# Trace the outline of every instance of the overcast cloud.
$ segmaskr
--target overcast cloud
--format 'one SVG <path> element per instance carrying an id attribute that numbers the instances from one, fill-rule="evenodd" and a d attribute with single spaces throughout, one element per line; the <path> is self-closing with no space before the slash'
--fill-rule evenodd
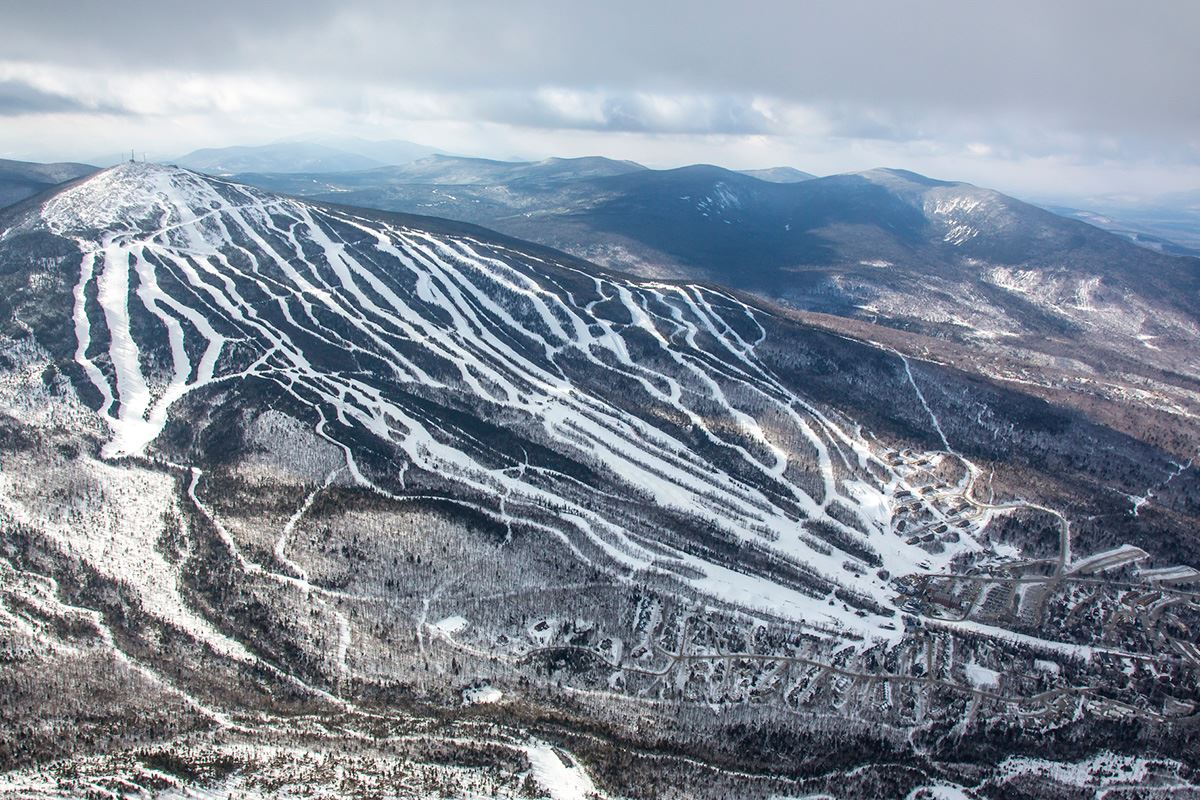
<path id="1" fill-rule="evenodd" d="M 0 47 L 0 156 L 81 160 L 132 146 L 168 157 L 202 146 L 254 144 L 310 133 L 410 139 L 450 151 L 496 157 L 600 154 L 667 167 L 700 160 L 740 168 L 788 164 L 820 174 L 889 164 L 1027 194 L 1149 193 L 1200 188 L 1200 3 L 1189 0 L 1144 3 L 1084 2 L 647 2 L 340 2 L 144 2 L 140 1 L 4 2 Z"/>

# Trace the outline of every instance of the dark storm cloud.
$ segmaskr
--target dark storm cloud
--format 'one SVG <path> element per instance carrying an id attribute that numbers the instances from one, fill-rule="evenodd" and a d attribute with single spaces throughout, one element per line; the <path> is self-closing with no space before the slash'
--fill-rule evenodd
<path id="1" fill-rule="evenodd" d="M 140 119 L 158 118 L 164 140 L 206 131 L 232 143 L 270 131 L 317 129 L 334 119 L 351 132 L 366 121 L 385 131 L 434 120 L 477 127 L 457 147 L 484 151 L 502 126 L 518 129 L 505 148 L 536 140 L 543 151 L 610 134 L 615 148 L 654 137 L 770 138 L 778 153 L 785 147 L 844 166 L 854 157 L 905 158 L 910 154 L 1105 165 L 1113 162 L 1200 165 L 1200 1 L 1170 0 L 1139 4 L 1109 0 L 862 0 L 530 2 L 318 0 L 106 0 L 7 3 L 0 32 L 0 79 L 25 83 L 0 98 L 0 113 L 29 115 L 49 111 L 135 109 Z"/>
<path id="2" fill-rule="evenodd" d="M 462 94 L 453 109 L 459 115 L 526 127 L 595 131 L 688 134 L 705 134 L 754 135 L 778 132 L 779 126 L 744 98 L 730 96 L 686 95 L 659 95 L 622 91 L 577 91 L 555 89 L 521 92 L 509 90 Z"/>
<path id="3" fill-rule="evenodd" d="M 119 113 L 117 109 L 105 106 L 91 106 L 78 99 L 52 92 L 45 91 L 20 80 L 0 80 L 0 116 L 15 116 L 37 114 L 79 112 Z"/>
<path id="4" fill-rule="evenodd" d="M 0 41 L 7 59 L 212 72 L 264 72 L 348 83 L 401 84 L 439 90 L 522 90 L 546 84 L 592 90 L 709 93 L 721 96 L 761 94 L 802 103 L 855 103 L 879 109 L 952 109 L 965 114 L 1020 111 L 1097 129 L 1146 129 L 1171 134 L 1194 130 L 1200 119 L 1195 80 L 1200 73 L 1200 3 L 1184 0 L 1139 4 L 1073 0 L 1058 2 L 916 2 L 634 3 L 314 2 L 310 0 L 185 3 L 118 0 L 9 4 Z M 610 116 L 630 127 L 645 123 L 644 115 L 617 105 Z M 732 119 L 713 118 L 714 126 L 740 129 L 736 113 Z"/>

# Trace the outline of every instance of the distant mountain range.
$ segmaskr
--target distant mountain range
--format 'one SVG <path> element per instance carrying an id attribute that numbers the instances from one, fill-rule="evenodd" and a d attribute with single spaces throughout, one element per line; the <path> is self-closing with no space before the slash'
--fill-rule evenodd
<path id="1" fill-rule="evenodd" d="M 0 207 L 7 206 L 34 195 L 62 182 L 85 176 L 96 172 L 97 168 L 89 165 L 76 163 L 56 163 L 44 164 L 0 159 Z"/>
<path id="2" fill-rule="evenodd" d="M 1150 200 L 1134 200 L 1108 197 L 1090 198 L 1084 203 L 1069 205 L 1046 203 L 1044 207 L 1059 214 L 1084 221 L 1109 231 L 1147 248 L 1170 254 L 1200 256 L 1200 192 L 1174 194 Z"/>
<path id="3" fill-rule="evenodd" d="M 878 324 L 963 345 L 976 361 L 982 352 L 999 354 L 990 372 L 1030 381 L 1027 366 L 1071 359 L 1101 371 L 1117 369 L 1153 384 L 1156 392 L 1168 394 L 1200 378 L 1200 355 L 1193 345 L 1200 326 L 1200 261 L 1155 252 L 1077 220 L 1071 220 L 988 189 L 886 169 L 779 183 L 705 164 L 664 171 L 600 157 L 513 162 L 434 155 L 399 165 L 337 173 L 241 173 L 236 179 L 277 191 L 345 205 L 403 211 L 470 222 L 644 277 L 708 281 L 745 291 L 790 308 Z M 44 189 L 48 180 L 89 170 L 80 164 L 53 168 L 30 165 L 18 173 L 17 196 Z M 770 170 L 774 178 L 797 177 L 798 171 Z M 1037 367 L 1035 380 L 1045 382 L 1044 367 Z"/>
<path id="4" fill-rule="evenodd" d="M 388 165 L 404 164 L 437 153 L 436 149 L 404 140 L 374 141 L 351 137 L 341 137 L 302 141 L 289 141 L 257 146 L 236 146 L 200 149 L 181 156 L 164 159 L 172 163 L 209 174 L 226 176 L 241 172 L 304 173 L 317 174 L 371 169 Z M 94 173 L 100 168 L 120 164 L 129 160 L 130 152 L 106 154 L 92 159 L 95 165 L 80 163 L 40 163 L 0 159 L 0 208 L 13 204 L 58 184 Z M 135 158 L 144 160 L 139 153 Z"/>
<path id="5" fill-rule="evenodd" d="M 780 183 L 794 183 L 812 179 L 819 176 L 790 167 L 783 166 L 763 169 L 742 170 L 741 173 L 764 181 Z"/>
<path id="6" fill-rule="evenodd" d="M 647 168 L 635 162 L 614 160 L 601 157 L 551 158 L 536 162 L 510 161 L 459 157 L 435 154 L 409 163 L 358 173 L 330 176 L 313 188 L 315 192 L 325 187 L 335 192 L 356 189 L 372 190 L 415 185 L 430 185 L 479 186 L 516 184 L 534 187 L 634 173 L 651 172 Z M 310 179 L 308 175 L 296 175 L 289 179 L 298 187 Z M 272 176 L 263 176 L 264 181 L 272 181 Z"/>
<path id="7" fill-rule="evenodd" d="M 965 341 L 1026 342 L 1040 348 L 1095 337 L 1129 355 L 1153 360 L 1192 341 L 1197 320 L 1200 261 L 1155 253 L 1083 222 L 1065 218 L 989 189 L 888 169 L 779 183 L 713 166 L 698 165 L 671 170 L 651 170 L 632 163 L 595 158 L 516 163 L 435 156 L 402 166 L 336 175 L 239 175 L 239 180 L 285 193 L 344 204 L 433 215 L 472 222 L 646 277 L 703 279 L 744 290 L 793 307 L 884 323 L 901 329 Z M 1127 315 L 1116 329 L 1109 323 L 1118 309 L 1138 309 L 1136 326 Z M 1200 370 L 1194 356 L 1187 356 L 1188 367 Z"/>
<path id="8" fill-rule="evenodd" d="M 297 138 L 293 141 L 309 142 L 371 159 L 384 165 L 394 165 L 403 164 L 438 153 L 447 153 L 443 148 L 437 148 L 403 139 L 369 140 L 361 137 L 345 136 L 335 137 L 311 134 Z"/>
<path id="9" fill-rule="evenodd" d="M 407 142 L 373 142 L 361 141 L 357 152 L 321 143 L 307 142 L 287 142 L 256 146 L 240 146 L 197 150 L 173 160 L 179 165 L 209 174 L 226 175 L 244 172 L 322 173 L 364 170 L 423 157 L 433 153 L 433 149 Z M 342 143 L 354 147 L 354 142 L 348 141 Z"/>

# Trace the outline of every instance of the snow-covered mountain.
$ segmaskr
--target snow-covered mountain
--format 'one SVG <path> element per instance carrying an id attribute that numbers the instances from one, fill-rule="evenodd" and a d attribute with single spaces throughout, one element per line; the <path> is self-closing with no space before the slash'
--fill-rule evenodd
<path id="1" fill-rule="evenodd" d="M 1137 438 L 1075 410 L 896 349 L 910 345 L 802 317 L 711 284 L 639 279 L 458 222 L 307 203 L 177 168 L 127 163 L 0 216 L 4 324 L 0 370 L 0 638 L 12 687 L 0 736 L 8 789 L 39 792 L 62 776 L 43 766 L 56 756 L 100 787 L 121 781 L 154 789 L 206 785 L 228 793 L 294 781 L 321 787 L 349 770 L 373 787 L 407 774 L 409 795 L 649 796 L 660 779 L 695 797 L 829 793 L 868 797 L 892 754 L 914 765 L 897 787 L 1032 785 L 1075 792 L 1090 760 L 1117 759 L 1125 735 L 1106 720 L 1135 719 L 1162 758 L 1120 762 L 1146 782 L 1185 781 L 1192 766 L 1165 722 L 1197 703 L 1196 609 L 1172 587 L 1191 580 L 1189 533 L 1200 519 L 1194 470 L 1174 461 L 1179 443 Z M 962 241 L 984 206 L 934 198 L 931 213 Z M 1051 761 L 1015 758 L 1024 736 L 1058 733 L 1076 749 Z M 62 708 L 34 732 L 27 720 L 51 685 Z M 96 686 L 109 686 L 106 724 L 94 724 Z M 735 213 L 738 194 L 709 195 L 710 208 Z"/>
<path id="2" fill-rule="evenodd" d="M 780 166 L 762 169 L 740 170 L 741 174 L 747 175 L 765 181 L 779 183 L 795 183 L 816 178 L 816 175 L 786 166 Z"/>
<path id="3" fill-rule="evenodd" d="M 1184 355 L 1200 321 L 1200 261 L 1151 252 L 1095 227 L 1054 214 L 988 188 L 932 179 L 903 170 L 883 169 L 790 182 L 772 182 L 706 164 L 671 170 L 617 169 L 609 173 L 559 170 L 551 181 L 523 164 L 437 157 L 396 169 L 322 176 L 248 175 L 245 180 L 270 189 L 333 202 L 461 219 L 564 250 L 604 265 L 648 276 L 709 280 L 796 308 L 835 314 L 958 341 L 1021 339 L 1030 345 L 1073 330 L 1079 340 L 1103 338 L 1124 355 L 1157 359 L 1145 336 L 1169 352 L 1166 361 Z M 1135 312 L 1118 322 L 1127 307 Z"/>
<path id="4" fill-rule="evenodd" d="M 780 184 L 701 164 L 674 170 L 630 170 L 587 178 L 560 171 L 553 180 L 514 175 L 517 165 L 483 161 L 489 168 L 457 169 L 460 159 L 397 170 L 325 176 L 247 176 L 256 185 L 335 202 L 439 215 L 478 223 L 646 277 L 713 281 L 789 308 L 838 316 L 851 328 L 867 322 L 876 341 L 916 336 L 957 367 L 1038 392 L 1052 402 L 1069 404 L 1137 436 L 1144 423 L 1129 416 L 1130 401 L 1169 411 L 1154 427 L 1185 426 L 1200 394 L 1200 260 L 1152 252 L 1090 225 L 1062 217 L 989 189 L 888 168 Z M 1186 461 L 1193 451 L 1186 444 L 1177 454 Z"/>
<path id="5" fill-rule="evenodd" d="M 901 574 L 947 562 L 961 549 L 979 549 L 969 535 L 937 556 L 886 537 L 889 510 L 903 483 L 858 432 L 822 412 L 757 358 L 755 348 L 767 334 L 754 310 L 729 294 L 697 287 L 636 283 L 524 258 L 484 241 L 445 237 L 278 199 L 176 170 L 132 164 L 111 170 L 46 202 L 39 223 L 83 253 L 73 307 L 75 364 L 85 377 L 83 396 L 99 399 L 99 416 L 108 431 L 101 458 L 148 456 L 177 408 L 196 394 L 248 381 L 276 390 L 320 428 L 320 436 L 344 453 L 347 481 L 389 495 L 409 491 L 423 480 L 445 485 L 442 492 L 503 524 L 544 526 L 528 508 L 560 504 L 566 524 L 547 531 L 617 572 L 642 572 L 676 579 L 718 599 L 783 614 L 854 637 L 896 639 L 893 607 L 877 601 L 833 610 L 783 585 L 758 579 L 740 562 L 739 549 L 804 572 L 827 591 L 841 587 L 858 599 L 883 594 L 887 585 L 874 571 Z M 431 417 L 430 403 L 477 416 L 467 430 Z M 667 537 L 628 518 L 631 503 L 647 523 L 670 518 L 675 528 Z M 402 467 L 382 470 L 359 445 L 366 442 Z M 608 491 L 629 495 L 621 507 L 600 502 Z M 562 475 L 549 468 L 564 458 L 577 465 Z M 529 462 L 514 456 L 514 447 L 532 453 Z M 684 541 L 691 528 L 702 545 Z"/>
<path id="6" fill-rule="evenodd" d="M 386 163 L 367 156 L 322 144 L 307 142 L 282 142 L 256 146 L 235 146 L 199 149 L 178 157 L 175 161 L 181 166 L 214 175 L 229 175 L 237 173 L 262 171 L 320 173 L 362 170 L 382 166 Z"/>
<path id="7" fill-rule="evenodd" d="M 246 174 L 240 179 L 268 189 L 331 202 L 461 219 L 563 250 L 600 264 L 649 277 L 710 280 L 797 309 L 828 313 L 967 344 L 1008 347 L 1010 360 L 1027 362 L 1059 357 L 1064 349 L 1088 352 L 1086 362 L 1094 369 L 1114 358 L 1151 379 L 1139 365 L 1172 372 L 1180 362 L 1191 379 L 1200 375 L 1193 342 L 1200 326 L 1200 260 L 1187 250 L 1154 239 L 1156 227 L 1128 227 L 1103 217 L 1055 214 L 990 189 L 890 168 L 818 178 L 786 168 L 737 172 L 705 164 L 659 171 L 604 159 L 554 159 L 536 164 L 434 156 L 396 169 L 317 175 Z M 1187 197 L 1178 197 L 1172 231 L 1186 230 Z"/>
<path id="8" fill-rule="evenodd" d="M 200 149 L 178 157 L 174 161 L 183 167 L 214 175 L 261 172 L 318 174 L 375 169 L 391 165 L 400 165 L 427 158 L 437 151 L 433 148 L 403 140 L 374 141 L 353 137 L 328 137 L 314 136 L 255 146 L 233 146 Z"/>

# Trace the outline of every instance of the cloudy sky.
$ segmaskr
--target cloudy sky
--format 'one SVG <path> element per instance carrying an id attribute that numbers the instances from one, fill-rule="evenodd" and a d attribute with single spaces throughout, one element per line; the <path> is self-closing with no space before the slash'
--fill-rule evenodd
<path id="1" fill-rule="evenodd" d="M 663 167 L 703 161 L 741 169 L 786 164 L 821 174 L 892 165 L 1040 197 L 1078 197 L 1102 193 L 1148 194 L 1200 189 L 1200 3 L 1190 0 L 1115 3 L 1108 0 L 892 1 L 670 2 L 521 2 L 246 0 L 105 0 L 4 1 L 0 38 L 0 158 L 89 160 L 131 147 L 165 158 L 201 147 L 261 143 L 315 134 L 408 139 L 460 154 L 528 158 L 600 154 Z"/>

